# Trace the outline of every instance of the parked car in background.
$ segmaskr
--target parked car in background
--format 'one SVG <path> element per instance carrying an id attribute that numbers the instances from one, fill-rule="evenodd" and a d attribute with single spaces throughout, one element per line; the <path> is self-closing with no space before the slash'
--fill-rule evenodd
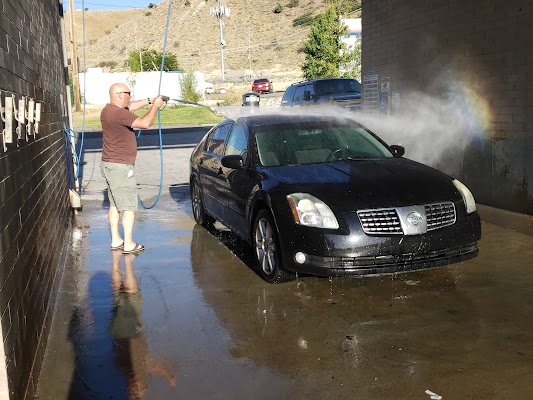
<path id="1" fill-rule="evenodd" d="M 257 79 L 253 81 L 252 86 L 252 92 L 261 93 L 269 93 L 273 92 L 273 85 L 272 83 L 269 79 L 263 78 L 259 79 Z"/>
<path id="2" fill-rule="evenodd" d="M 350 78 L 324 78 L 295 83 L 288 87 L 285 92 L 281 102 L 281 106 L 288 107 L 315 106 L 332 106 L 339 107 L 350 110 L 359 110 L 361 99 L 361 84 L 356 79 Z"/>
<path id="3" fill-rule="evenodd" d="M 260 275 L 270 283 L 291 279 L 296 272 L 327 276 L 377 274 L 401 272 L 437 266 L 473 258 L 478 254 L 477 242 L 481 236 L 480 220 L 472 193 L 461 182 L 435 169 L 402 157 L 405 148 L 397 145 L 388 145 L 362 125 L 350 119 L 321 115 L 280 114 L 250 115 L 225 120 L 210 130 L 193 150 L 190 160 L 190 183 L 193 214 L 196 222 L 207 227 L 218 220 L 252 245 Z"/>
<path id="4" fill-rule="evenodd" d="M 206 94 L 211 94 L 215 92 L 214 88 L 213 83 L 209 82 L 205 82 L 204 85 L 204 89 Z"/>

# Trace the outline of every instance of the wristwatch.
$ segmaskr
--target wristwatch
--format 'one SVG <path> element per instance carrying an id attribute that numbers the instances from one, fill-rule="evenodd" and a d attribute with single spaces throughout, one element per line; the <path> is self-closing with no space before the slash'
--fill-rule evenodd
<path id="1" fill-rule="evenodd" d="M 147 98 L 148 102 L 148 104 L 152 105 L 150 104 L 152 104 L 152 100 L 149 98 Z"/>

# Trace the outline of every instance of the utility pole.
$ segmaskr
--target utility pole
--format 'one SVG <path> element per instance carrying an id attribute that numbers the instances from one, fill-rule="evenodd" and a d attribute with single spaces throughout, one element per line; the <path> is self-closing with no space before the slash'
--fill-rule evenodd
<path id="1" fill-rule="evenodd" d="M 73 88 L 75 100 L 75 107 L 76 111 L 80 111 L 81 109 L 80 93 L 79 86 L 79 74 L 78 67 L 77 46 L 76 35 L 75 31 L 74 8 L 74 0 L 69 0 L 70 8 L 69 12 L 70 16 L 70 24 L 71 46 L 71 60 L 73 80 Z"/>
<path id="2" fill-rule="evenodd" d="M 223 34 L 223 17 L 229 17 L 230 13 L 230 8 L 222 5 L 222 0 L 213 0 L 216 2 L 218 1 L 218 7 L 210 7 L 210 13 L 212 17 L 218 18 L 219 22 L 220 34 L 221 61 L 221 77 L 223 82 L 225 81 L 224 62 L 224 52 L 225 42 Z"/>

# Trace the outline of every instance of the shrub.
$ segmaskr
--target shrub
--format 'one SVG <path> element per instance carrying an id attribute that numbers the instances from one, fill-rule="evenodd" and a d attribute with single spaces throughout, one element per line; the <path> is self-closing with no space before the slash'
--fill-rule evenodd
<path id="1" fill-rule="evenodd" d="M 187 101 L 197 103 L 201 98 L 201 94 L 197 90 L 198 83 L 195 76 L 193 72 L 188 72 L 181 76 L 180 80 L 181 86 L 181 95 L 182 99 Z"/>
<path id="2" fill-rule="evenodd" d="M 313 16 L 312 12 L 308 12 L 294 19 L 292 23 L 293 27 L 300 26 L 307 26 L 311 25 L 315 17 Z"/>
<path id="3" fill-rule="evenodd" d="M 145 14 L 145 16 L 149 16 L 153 14 L 150 12 L 145 12 L 144 16 Z"/>
<path id="4" fill-rule="evenodd" d="M 105 67 L 110 67 L 108 68 L 113 69 L 117 66 L 117 62 L 115 61 L 103 61 L 99 63 L 98 62 L 98 67 L 104 68 Z"/>
<path id="5" fill-rule="evenodd" d="M 298 6 L 299 4 L 299 0 L 290 0 L 288 4 L 287 3 L 287 7 L 288 7 L 292 8 Z"/>
<path id="6" fill-rule="evenodd" d="M 281 13 L 283 9 L 283 6 L 279 3 L 278 2 L 273 10 L 273 12 L 277 14 L 277 13 Z"/>

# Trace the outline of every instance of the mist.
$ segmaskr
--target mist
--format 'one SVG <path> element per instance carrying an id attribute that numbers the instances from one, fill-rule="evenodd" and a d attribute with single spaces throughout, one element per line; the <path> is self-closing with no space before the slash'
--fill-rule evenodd
<path id="1" fill-rule="evenodd" d="M 361 112 L 356 119 L 379 136 L 390 145 L 397 144 L 405 147 L 406 152 L 404 157 L 435 167 L 446 170 L 445 172 L 456 172 L 461 166 L 464 148 L 469 142 L 469 138 L 471 134 L 473 117 L 464 101 L 455 98 L 445 99 L 432 97 L 421 93 L 414 93 L 403 101 L 400 111 L 388 116 Z"/>
<path id="2" fill-rule="evenodd" d="M 408 97 L 402 98 L 401 108 L 392 115 L 359 111 L 351 112 L 342 112 L 337 109 L 325 107 L 277 108 L 257 108 L 243 107 L 241 111 L 243 115 L 252 112 L 256 114 L 268 114 L 277 113 L 281 111 L 295 113 L 302 115 L 327 115 L 339 118 L 353 120 L 365 126 L 390 145 L 396 144 L 404 147 L 406 151 L 404 157 L 439 169 L 454 176 L 461 171 L 464 148 L 470 143 L 472 134 L 478 134 L 481 128 L 477 116 L 466 98 L 462 98 L 450 92 L 446 99 L 433 97 L 423 93 L 411 93 Z"/>

